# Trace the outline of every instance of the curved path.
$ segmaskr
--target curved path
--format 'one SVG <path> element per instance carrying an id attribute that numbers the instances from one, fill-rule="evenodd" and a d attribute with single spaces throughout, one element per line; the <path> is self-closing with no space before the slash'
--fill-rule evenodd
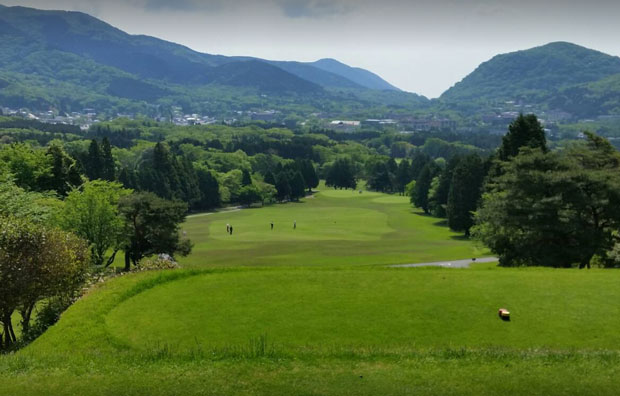
<path id="1" fill-rule="evenodd" d="M 417 267 L 435 266 L 439 267 L 454 268 L 469 268 L 470 264 L 475 263 L 484 263 L 495 262 L 499 259 L 495 257 L 485 257 L 483 258 L 476 258 L 475 261 L 471 259 L 457 260 L 437 262 L 419 263 L 413 264 L 409 264 L 391 265 L 390 267 L 400 268 Z"/>

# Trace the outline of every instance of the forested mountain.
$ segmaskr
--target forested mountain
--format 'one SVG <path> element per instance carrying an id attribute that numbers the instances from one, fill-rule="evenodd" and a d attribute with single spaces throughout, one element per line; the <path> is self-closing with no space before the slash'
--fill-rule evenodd
<path id="1" fill-rule="evenodd" d="M 310 64 L 315 67 L 343 77 L 359 85 L 369 89 L 382 90 L 390 90 L 401 91 L 398 88 L 390 84 L 377 75 L 364 69 L 351 67 L 334 59 L 322 59 Z"/>
<path id="2" fill-rule="evenodd" d="M 519 100 L 531 103 L 543 103 L 566 110 L 578 111 L 575 105 L 581 101 L 577 96 L 586 91 L 597 93 L 597 86 L 607 86 L 596 82 L 620 73 L 620 58 L 573 44 L 564 42 L 556 42 L 542 46 L 497 56 L 482 64 L 473 72 L 443 94 L 440 99 L 445 102 L 484 102 L 504 100 Z M 596 98 L 590 98 L 597 102 L 594 107 L 598 106 L 603 101 Z"/>
<path id="3" fill-rule="evenodd" d="M 230 57 L 200 53 L 183 46 L 148 36 L 130 35 L 102 21 L 81 12 L 48 11 L 22 7 L 1 7 L 0 12 L 0 104 L 11 107 L 26 107 L 38 109 L 53 107 L 66 111 L 88 107 L 113 112 L 145 112 L 146 104 L 161 106 L 178 105 L 189 108 L 185 111 L 203 111 L 209 113 L 230 109 L 234 101 L 237 110 L 260 103 L 264 106 L 305 106 L 313 111 L 332 107 L 333 103 L 356 102 L 346 108 L 384 105 L 383 95 L 379 90 L 392 89 L 377 76 L 361 69 L 355 69 L 338 63 L 339 70 L 331 71 L 322 66 L 324 62 L 311 63 L 270 61 L 247 57 Z M 402 106 L 412 103 L 427 103 L 426 99 L 414 94 L 407 94 L 402 97 Z M 273 95 L 274 99 L 255 99 Z"/>

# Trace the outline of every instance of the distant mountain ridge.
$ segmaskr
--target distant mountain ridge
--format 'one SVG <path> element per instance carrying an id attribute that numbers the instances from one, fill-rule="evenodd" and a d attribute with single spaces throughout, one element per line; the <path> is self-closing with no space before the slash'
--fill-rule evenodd
<path id="1" fill-rule="evenodd" d="M 341 111 L 355 119 L 407 114 L 426 109 L 436 112 L 455 110 L 465 117 L 498 108 L 498 104 L 510 101 L 537 105 L 536 109 L 565 111 L 576 117 L 583 118 L 620 113 L 620 58 L 566 42 L 556 42 L 525 50 L 498 55 L 481 65 L 435 100 L 400 90 L 373 73 L 327 58 L 312 62 L 278 61 L 239 56 L 231 57 L 201 53 L 184 46 L 143 35 L 130 35 L 96 18 L 79 12 L 38 10 L 33 8 L 0 6 L 0 105 L 39 109 L 56 108 L 66 112 L 86 108 L 106 109 L 111 113 L 135 113 L 160 114 L 162 110 L 180 106 L 187 111 L 234 115 L 244 111 L 260 109 L 281 109 L 300 117 L 311 113 L 336 115 Z"/>
<path id="2" fill-rule="evenodd" d="M 334 59 L 325 58 L 309 64 L 318 68 L 341 76 L 357 84 L 367 88 L 378 90 L 389 90 L 400 91 L 400 89 L 390 84 L 375 74 L 363 69 L 349 66 Z"/>
<path id="3" fill-rule="evenodd" d="M 391 89 L 376 75 L 343 65 L 341 71 L 334 73 L 309 63 L 290 61 L 273 61 L 249 57 L 214 55 L 197 52 L 187 47 L 149 36 L 128 34 L 87 14 L 71 11 L 51 11 L 22 7 L 0 7 L 0 106 L 38 110 L 56 109 L 65 113 L 90 107 L 111 116 L 122 113 L 156 116 L 171 114 L 173 107 L 181 107 L 185 112 L 206 114 L 220 118 L 234 119 L 237 115 L 264 109 L 282 110 L 286 114 L 302 114 L 345 111 L 351 117 L 363 117 L 370 111 L 389 111 L 429 105 L 429 100 L 423 96 Z M 365 80 L 356 78 L 360 73 L 365 75 Z"/>
<path id="4" fill-rule="evenodd" d="M 239 57 L 229 57 L 200 53 L 183 46 L 148 36 L 132 36 L 106 23 L 86 14 L 69 11 L 46 11 L 23 7 L 1 7 L 0 12 L 0 34 L 18 38 L 21 43 L 29 43 L 23 49 L 56 50 L 86 57 L 98 63 L 119 69 L 142 78 L 163 80 L 173 83 L 184 84 L 225 83 L 238 86 L 245 85 L 255 86 L 268 91 L 316 92 L 320 88 L 312 84 L 328 88 L 333 87 L 362 88 L 375 89 L 350 81 L 340 74 L 327 72 L 320 68 L 297 62 L 277 62 Z M 226 70 L 234 70 L 233 74 L 224 76 Z M 271 69 L 264 64 L 270 64 L 280 70 Z M 253 70 L 248 65 L 258 68 L 255 77 Z M 18 55 L 16 50 L 4 53 Z M 252 62 L 244 66 L 242 62 Z M 240 75 L 240 69 L 244 69 L 244 73 Z M 8 49 L 6 43 L 2 49 Z M 229 66 L 237 62 L 237 66 Z M 367 71 L 368 75 L 376 76 Z"/>

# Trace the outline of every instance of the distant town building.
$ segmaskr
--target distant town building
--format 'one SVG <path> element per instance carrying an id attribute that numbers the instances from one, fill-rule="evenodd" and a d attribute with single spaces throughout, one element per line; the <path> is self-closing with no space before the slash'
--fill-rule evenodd
<path id="1" fill-rule="evenodd" d="M 361 124 L 361 122 L 360 121 L 348 120 L 334 120 L 329 123 L 328 128 L 335 130 L 347 132 L 349 132 L 360 128 Z"/>
<path id="2" fill-rule="evenodd" d="M 401 123 L 401 127 L 405 128 L 412 131 L 421 131 L 444 130 L 455 130 L 457 127 L 457 122 L 453 120 L 443 118 L 439 119 L 432 118 L 430 119 L 413 119 L 403 120 Z"/>
<path id="3" fill-rule="evenodd" d="M 274 121 L 279 113 L 280 112 L 278 112 L 274 110 L 269 110 L 267 111 L 257 112 L 253 112 L 250 114 L 250 118 L 254 121 L 265 121 L 267 122 Z"/>
<path id="4" fill-rule="evenodd" d="M 390 119 L 367 119 L 363 121 L 362 120 L 361 125 L 367 127 L 383 127 L 396 126 L 397 124 L 396 120 Z"/>

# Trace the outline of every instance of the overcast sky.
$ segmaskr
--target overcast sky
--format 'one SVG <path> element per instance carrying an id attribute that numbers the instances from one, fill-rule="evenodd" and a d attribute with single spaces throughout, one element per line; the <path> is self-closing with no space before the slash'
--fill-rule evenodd
<path id="1" fill-rule="evenodd" d="M 402 89 L 432 97 L 436 97 L 494 55 L 532 47 L 554 41 L 569 41 L 615 55 L 620 55 L 620 0 L 591 0 L 587 2 L 574 0 L 409 0 L 48 0 L 0 0 L 3 5 L 20 5 L 40 8 L 84 11 L 129 33 L 150 35 L 185 45 L 195 50 L 212 54 L 245 55 L 277 60 L 311 61 L 328 57 L 372 71 Z"/>

